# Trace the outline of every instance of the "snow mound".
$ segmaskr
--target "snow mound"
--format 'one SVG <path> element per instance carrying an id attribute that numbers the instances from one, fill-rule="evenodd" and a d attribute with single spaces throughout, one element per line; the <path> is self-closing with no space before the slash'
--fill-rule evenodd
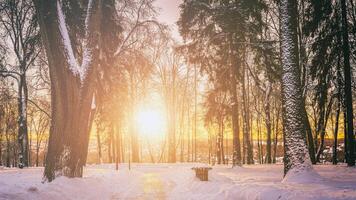
<path id="1" fill-rule="evenodd" d="M 305 168 L 299 169 L 297 168 L 290 170 L 284 178 L 282 182 L 285 183 L 297 183 L 301 184 L 306 183 L 320 183 L 324 181 L 324 180 L 312 167 L 310 168 Z"/>

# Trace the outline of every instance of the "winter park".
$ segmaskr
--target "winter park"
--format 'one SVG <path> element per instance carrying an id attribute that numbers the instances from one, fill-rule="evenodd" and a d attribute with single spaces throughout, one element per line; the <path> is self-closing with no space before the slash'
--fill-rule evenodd
<path id="1" fill-rule="evenodd" d="M 355 142 L 356 76 L 356 0 L 85 0 L 0 0 L 0 200 L 175 200 L 351 200 L 356 199 L 356 146 Z"/>

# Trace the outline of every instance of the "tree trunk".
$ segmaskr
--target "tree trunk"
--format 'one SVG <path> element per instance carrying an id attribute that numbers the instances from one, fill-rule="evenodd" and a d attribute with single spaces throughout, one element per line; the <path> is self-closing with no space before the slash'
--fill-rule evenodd
<path id="1" fill-rule="evenodd" d="M 246 76 L 246 67 L 247 66 L 243 65 L 243 70 L 242 75 L 243 73 L 242 81 L 242 85 L 243 113 L 243 131 L 244 137 L 243 137 L 245 145 L 244 147 L 246 154 L 247 158 L 246 159 L 247 164 L 252 164 L 254 163 L 253 158 L 253 154 L 250 136 L 250 127 L 249 108 L 249 103 L 247 100 L 247 96 L 245 80 Z"/>
<path id="2" fill-rule="evenodd" d="M 232 95 L 233 101 L 232 110 L 232 114 L 233 142 L 233 166 L 240 165 L 242 164 L 241 155 L 240 135 L 239 115 L 239 110 L 237 96 L 236 77 L 234 73 L 233 75 L 232 80 Z"/>
<path id="3" fill-rule="evenodd" d="M 118 170 L 118 164 L 122 162 L 121 157 L 122 152 L 121 151 L 121 123 L 117 124 L 119 125 L 116 125 L 116 153 L 116 170 Z"/>
<path id="4" fill-rule="evenodd" d="M 340 103 L 341 99 L 339 97 L 338 99 L 338 103 L 336 113 L 336 117 L 335 117 L 336 119 L 334 131 L 334 139 L 333 152 L 333 156 L 332 161 L 334 165 L 336 165 L 338 161 L 337 158 L 337 153 L 338 137 L 339 120 L 340 110 Z"/>
<path id="5" fill-rule="evenodd" d="M 257 128 L 256 126 L 257 130 L 257 144 L 258 156 L 259 164 L 263 164 L 263 155 L 262 151 L 261 136 L 260 118 L 260 114 L 258 111 L 257 113 L 257 117 L 256 122 Z"/>
<path id="6" fill-rule="evenodd" d="M 139 146 L 137 129 L 133 123 L 134 119 L 135 108 L 136 100 L 136 89 L 134 85 L 134 79 L 133 75 L 130 76 L 131 94 L 131 109 L 130 114 L 132 122 L 130 122 L 130 135 L 131 157 L 131 161 L 135 163 L 138 163 L 139 161 Z"/>
<path id="7" fill-rule="evenodd" d="M 90 5 L 90 11 L 87 17 L 88 21 L 87 27 L 88 31 L 87 38 L 87 46 L 91 56 L 87 58 L 85 68 L 81 65 L 81 70 L 86 70 L 85 76 L 81 76 L 81 71 L 74 71 L 74 65 L 68 51 L 71 44 L 66 43 L 65 34 L 68 34 L 67 30 L 63 30 L 66 24 L 63 18 L 63 13 L 60 2 L 53 0 L 36 0 L 35 4 L 39 22 L 42 40 L 44 44 L 49 65 L 51 81 L 51 101 L 52 115 L 48 149 L 44 174 L 45 178 L 50 182 L 58 175 L 64 175 L 70 177 L 81 177 L 86 160 L 89 141 L 89 135 L 91 124 L 90 118 L 94 87 L 93 73 L 94 69 L 92 67 L 97 61 L 99 52 L 97 48 L 99 43 L 98 33 L 101 17 L 100 7 L 102 2 L 94 1 Z"/>
<path id="8" fill-rule="evenodd" d="M 6 140 L 6 146 L 7 144 L 6 149 L 6 167 L 9 167 L 7 168 L 11 167 L 10 159 L 11 157 L 11 149 L 10 140 L 7 132 L 6 135 L 7 133 Z"/>
<path id="9" fill-rule="evenodd" d="M 233 141 L 233 166 L 240 165 L 242 164 L 241 154 L 240 135 L 239 113 L 239 105 L 237 91 L 237 80 L 238 68 L 237 64 L 239 63 L 233 63 L 234 59 L 230 58 L 231 60 L 230 66 L 231 74 L 231 89 L 230 87 L 232 98 L 232 121 Z M 232 49 L 232 45 L 233 39 L 231 34 L 230 37 L 230 52 L 228 53 L 232 54 L 233 53 Z"/>
<path id="10" fill-rule="evenodd" d="M 298 57 L 299 53 L 298 54 L 297 17 L 298 14 L 297 9 L 297 0 L 281 0 L 280 5 L 280 19 L 281 35 L 280 33 L 281 47 L 282 73 L 282 95 L 283 115 L 284 149 L 284 176 L 291 170 L 299 173 L 311 167 L 311 164 L 305 139 L 306 133 L 304 113 L 304 103 L 301 85 L 300 72 Z"/>
<path id="11" fill-rule="evenodd" d="M 194 149 L 192 149 L 194 152 L 194 162 L 198 161 L 197 160 L 197 67 L 198 66 L 194 65 L 194 134 Z"/>
<path id="12" fill-rule="evenodd" d="M 98 128 L 96 132 L 97 140 L 98 155 L 98 160 L 99 162 L 97 163 L 101 164 L 102 162 L 102 153 L 101 142 L 99 129 Z"/>
<path id="13" fill-rule="evenodd" d="M 190 108 L 188 104 L 187 117 L 187 141 L 188 139 L 187 144 L 187 161 L 189 162 L 191 161 L 190 157 L 191 151 L 191 132 L 190 127 L 191 129 L 190 124 Z"/>
<path id="14" fill-rule="evenodd" d="M 324 145 L 325 139 L 326 129 L 328 120 L 332 107 L 333 102 L 333 98 L 331 98 L 326 111 L 325 115 L 324 124 L 323 123 L 322 128 L 320 136 L 321 136 L 320 139 L 320 143 L 318 151 L 316 157 L 317 162 L 320 162 L 320 157 L 324 149 Z"/>
<path id="15" fill-rule="evenodd" d="M 271 146 L 271 141 L 272 129 L 271 122 L 270 103 L 270 98 L 272 87 L 272 83 L 269 81 L 268 80 L 266 91 L 265 102 L 265 106 L 266 124 L 267 135 L 266 154 L 266 163 L 270 164 L 272 163 Z"/>
<path id="16" fill-rule="evenodd" d="M 277 150 L 278 144 L 278 137 L 279 129 L 280 109 L 277 109 L 276 120 L 275 129 L 275 133 L 274 148 L 273 163 L 276 163 Z"/>
<path id="17" fill-rule="evenodd" d="M 0 138 L 0 166 L 3 166 L 2 155 L 2 144 L 3 140 L 2 142 L 3 136 L 1 133 Z"/>
<path id="18" fill-rule="evenodd" d="M 348 162 L 349 157 L 348 150 L 348 143 L 347 132 L 348 134 L 347 127 L 347 120 L 344 119 L 347 119 L 346 108 L 345 104 L 344 106 L 343 104 L 343 117 L 344 121 L 343 119 L 344 125 L 343 123 L 344 127 L 344 159 L 347 164 Z"/>
<path id="19" fill-rule="evenodd" d="M 174 70 L 172 70 L 172 79 L 171 92 L 169 96 L 172 98 L 168 98 L 166 99 L 171 99 L 171 101 L 168 101 L 169 105 L 167 105 L 169 112 L 169 124 L 168 147 L 168 162 L 171 163 L 175 163 L 176 161 L 176 129 L 175 131 L 176 125 L 176 105 L 175 100 L 176 96 L 175 91 L 175 77 Z"/>
<path id="20" fill-rule="evenodd" d="M 343 53 L 345 85 L 344 89 L 345 95 L 345 100 L 344 98 L 346 108 L 347 134 L 347 140 L 348 144 L 347 147 L 348 157 L 347 162 L 348 166 L 355 166 L 355 140 L 353 124 L 353 112 L 352 89 L 352 85 L 350 59 L 350 50 L 349 43 L 348 28 L 347 9 L 345 0 L 341 0 L 342 22 L 342 39 Z"/>
<path id="21" fill-rule="evenodd" d="M 112 130 L 110 130 L 109 135 L 109 136 L 106 142 L 107 142 L 108 149 L 107 154 L 108 152 L 108 163 L 112 163 L 112 153 L 111 155 L 112 151 L 112 141 L 111 143 L 112 139 Z"/>
<path id="22" fill-rule="evenodd" d="M 19 81 L 18 84 L 18 91 L 19 95 L 18 100 L 18 107 L 19 119 L 18 121 L 19 125 L 18 132 L 19 154 L 19 168 L 28 167 L 29 165 L 29 150 L 28 137 L 27 116 L 27 105 L 28 93 L 27 89 L 26 76 L 24 71 L 22 70 Z M 21 67 L 21 69 L 25 68 Z"/>
<path id="23" fill-rule="evenodd" d="M 39 147 L 36 147 L 36 167 L 40 166 L 39 165 Z"/>
<path id="24" fill-rule="evenodd" d="M 312 131 L 308 117 L 307 113 L 305 108 L 304 107 L 303 112 L 305 122 L 306 130 L 306 137 L 307 143 L 309 154 L 312 164 L 316 164 L 315 148 L 314 143 Z"/>

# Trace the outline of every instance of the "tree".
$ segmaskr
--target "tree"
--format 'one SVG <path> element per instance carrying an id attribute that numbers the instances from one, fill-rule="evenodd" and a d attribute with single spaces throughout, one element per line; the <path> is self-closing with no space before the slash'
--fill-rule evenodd
<path id="1" fill-rule="evenodd" d="M 6 167 L 14 167 L 18 164 L 16 152 L 18 144 L 15 141 L 17 128 L 16 123 L 17 110 L 16 109 L 16 103 L 14 100 L 12 92 L 10 90 L 11 86 L 1 81 L 1 92 L 0 103 L 1 101 L 0 108 L 0 123 L 1 139 L 5 138 L 5 159 Z"/>
<path id="2" fill-rule="evenodd" d="M 217 163 L 220 164 L 225 164 L 226 163 L 225 159 L 224 144 L 223 140 L 224 140 L 225 125 L 225 121 L 229 120 L 228 119 L 228 113 L 231 108 L 229 108 L 228 103 L 229 99 L 227 98 L 227 94 L 219 89 L 215 88 L 214 88 L 208 92 L 204 105 L 207 109 L 205 115 L 205 125 L 207 126 L 211 125 L 217 127 L 216 131 L 215 144 Z"/>
<path id="3" fill-rule="evenodd" d="M 311 0 L 313 1 L 304 2 L 305 6 L 305 22 L 303 25 L 304 35 L 311 41 L 307 53 L 311 56 L 309 71 L 308 75 L 311 80 L 316 83 L 311 86 L 315 88 L 310 92 L 315 96 L 312 104 L 316 107 L 316 113 L 315 120 L 317 125 L 315 129 L 314 142 L 318 151 L 316 156 L 318 160 L 323 151 L 327 124 L 334 102 L 341 102 L 346 114 L 347 108 L 352 107 L 352 105 L 347 106 L 346 95 L 349 92 L 352 99 L 351 91 L 346 92 L 347 86 L 346 81 L 347 75 L 351 73 L 352 71 L 343 74 L 339 72 L 341 68 L 345 70 L 350 62 L 354 58 L 350 52 L 354 51 L 355 47 L 351 41 L 344 36 L 354 36 L 354 28 L 353 23 L 354 15 L 348 14 L 353 8 L 353 1 L 348 1 L 350 2 L 345 9 L 342 9 L 344 1 L 323 1 Z M 349 139 L 345 136 L 345 154 L 348 161 L 349 146 L 347 146 Z M 318 137 L 320 137 L 320 141 L 319 148 L 318 146 Z M 350 77 L 349 86 L 352 81 Z M 346 14 L 342 14 L 345 10 Z M 350 29 L 347 28 L 350 24 Z M 346 53 L 348 48 L 349 53 Z M 347 123 L 349 120 L 345 120 Z M 338 109 L 336 105 L 336 110 Z"/>
<path id="4" fill-rule="evenodd" d="M 96 82 L 100 71 L 103 73 L 107 72 L 114 59 L 114 55 L 120 40 L 121 29 L 115 7 L 115 1 L 111 0 L 101 0 L 82 2 L 78 1 L 36 0 L 34 1 L 38 18 L 42 40 L 47 56 L 51 78 L 51 90 L 52 116 L 47 156 L 44 176 L 46 180 L 51 181 L 58 175 L 64 175 L 70 177 L 81 177 L 86 160 L 87 155 L 90 129 L 92 121 L 90 120 L 93 113 L 91 107 L 93 99 L 93 94 L 97 86 Z M 79 60 L 82 64 L 77 64 Z"/>
<path id="5" fill-rule="evenodd" d="M 302 93 L 298 55 L 297 15 L 298 14 L 297 7 L 297 0 L 280 0 L 280 25 L 281 31 L 280 35 L 281 47 L 282 75 L 282 91 L 284 142 L 284 176 L 290 171 L 301 172 L 310 168 L 311 168 L 311 164 L 305 137 L 306 131 L 305 123 L 303 115 L 304 103 Z"/>
<path id="6" fill-rule="evenodd" d="M 235 157 L 234 162 L 239 163 L 239 150 L 240 146 L 237 142 L 239 141 L 238 134 L 239 120 L 236 115 L 238 103 L 236 92 L 237 87 L 242 91 L 243 99 L 242 103 L 243 137 L 245 146 L 243 146 L 247 156 L 247 164 L 253 164 L 253 141 L 252 143 L 250 124 L 251 120 L 248 106 L 249 102 L 248 86 L 249 86 L 247 79 L 249 74 L 247 64 L 250 58 L 248 53 L 256 51 L 256 45 L 252 45 L 260 42 L 261 27 L 265 25 L 261 19 L 261 14 L 266 5 L 260 0 L 248 1 L 243 0 L 225 1 L 213 1 L 200 0 L 198 1 L 184 1 L 181 5 L 181 16 L 178 22 L 180 33 L 187 42 L 184 46 L 187 50 L 188 62 L 199 67 L 201 72 L 205 72 L 208 76 L 210 81 L 217 85 L 215 88 L 221 89 L 229 94 L 231 101 L 234 116 L 232 120 L 235 143 L 234 147 Z"/>
<path id="7" fill-rule="evenodd" d="M 343 54 L 344 68 L 345 88 L 344 86 L 345 97 L 344 102 L 345 100 L 346 111 L 347 131 L 347 150 L 349 158 L 348 157 L 347 162 L 348 166 L 355 166 L 355 140 L 353 122 L 354 124 L 353 112 L 352 89 L 351 69 L 350 62 L 350 55 L 349 38 L 347 10 L 346 2 L 345 0 L 341 0 L 342 25 L 342 47 Z"/>
<path id="8" fill-rule="evenodd" d="M 38 55 L 40 50 L 40 40 L 38 26 L 33 3 L 29 0 L 14 1 L 8 0 L 0 2 L 0 23 L 6 34 L 4 41 L 10 41 L 8 46 L 11 46 L 11 54 L 15 56 L 15 63 L 13 63 L 9 60 L 6 64 L 0 71 L 1 76 L 13 77 L 17 81 L 18 105 L 18 141 L 20 149 L 19 154 L 19 168 L 27 167 L 29 164 L 29 153 L 28 134 L 27 115 L 28 91 L 27 74 L 30 66 L 32 66 Z"/>

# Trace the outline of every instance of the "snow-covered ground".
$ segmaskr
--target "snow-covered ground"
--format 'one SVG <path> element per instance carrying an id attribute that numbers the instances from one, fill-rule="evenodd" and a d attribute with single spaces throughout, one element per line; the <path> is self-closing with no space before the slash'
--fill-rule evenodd
<path id="1" fill-rule="evenodd" d="M 134 164 L 129 171 L 127 165 L 121 165 L 119 171 L 115 171 L 114 165 L 98 165 L 88 166 L 85 170 L 85 177 L 70 179 L 61 176 L 51 183 L 41 183 L 43 168 L 33 168 L 21 170 L 17 169 L 0 169 L 0 199 L 49 199 L 53 200 L 60 199 L 91 199 L 95 200 L 108 199 L 181 199 L 185 200 L 192 199 L 299 199 L 356 199 L 356 168 L 348 168 L 344 166 L 321 165 L 314 167 L 320 176 L 305 177 L 305 181 L 286 181 L 282 183 L 283 165 L 257 165 L 232 168 L 225 166 L 214 166 L 209 173 L 209 182 L 202 182 L 196 178 L 191 168 L 202 164 Z"/>

